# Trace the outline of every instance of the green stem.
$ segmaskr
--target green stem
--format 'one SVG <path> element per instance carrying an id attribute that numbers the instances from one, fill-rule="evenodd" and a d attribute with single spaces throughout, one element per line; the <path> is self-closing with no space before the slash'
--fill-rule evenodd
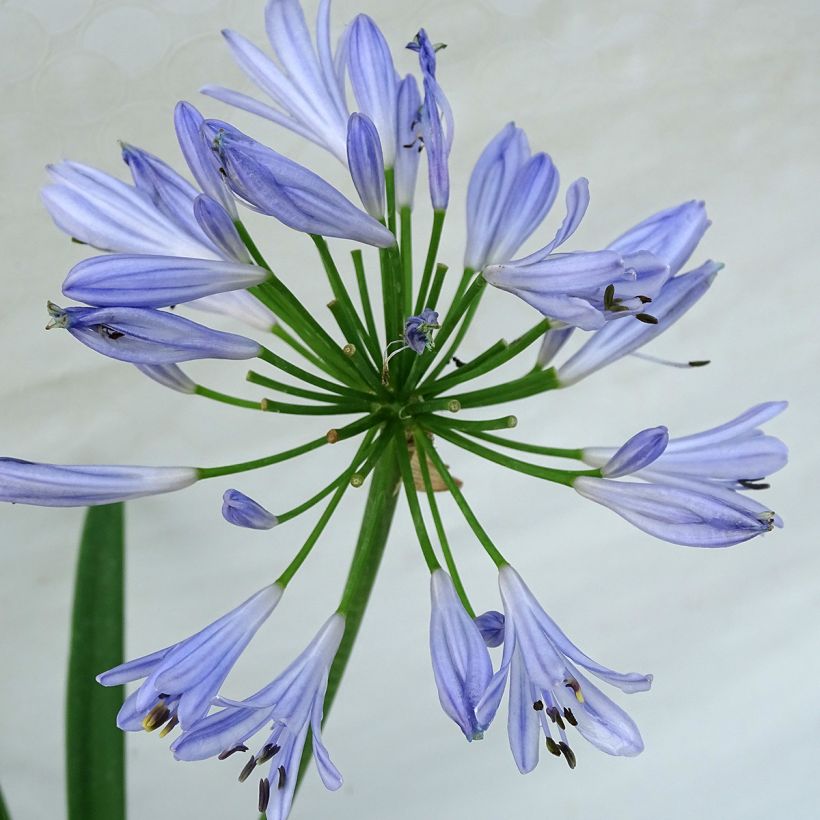
<path id="1" fill-rule="evenodd" d="M 440 295 L 444 280 L 448 270 L 448 266 L 440 262 L 436 267 L 435 273 L 425 307 L 435 309 Z"/>
<path id="2" fill-rule="evenodd" d="M 486 388 L 455 395 L 446 398 L 457 400 L 463 408 L 471 408 L 487 406 L 502 403 L 535 395 L 557 388 L 559 384 L 553 368 L 543 371 L 533 372 L 523 377 Z"/>
<path id="3" fill-rule="evenodd" d="M 500 567 L 508 563 L 492 541 L 472 511 L 457 484 L 452 477 L 447 467 L 438 454 L 434 446 L 427 439 L 423 434 L 419 439 L 423 449 L 434 465 L 437 471 L 446 484 L 456 503 L 479 541 L 495 564 Z"/>
<path id="4" fill-rule="evenodd" d="M 469 420 L 450 417 L 438 416 L 437 420 L 446 425 L 474 436 L 484 438 L 483 432 L 489 430 L 510 429 L 517 426 L 517 418 L 513 415 L 509 415 L 493 419 Z M 419 420 L 423 423 L 423 418 Z"/>
<path id="5" fill-rule="evenodd" d="M 481 431 L 464 429 L 472 436 L 511 449 L 535 454 L 577 460 L 583 460 L 583 449 L 554 448 L 545 446 L 535 445 L 507 439 Z M 449 418 L 446 423 L 450 424 Z"/>
<path id="6" fill-rule="evenodd" d="M 434 211 L 432 227 L 425 263 L 413 314 L 418 315 L 424 307 L 428 289 L 438 253 L 446 212 L 442 210 Z"/>
<path id="7" fill-rule="evenodd" d="M 258 410 L 262 409 L 259 401 L 248 400 L 232 396 L 216 391 L 212 390 L 201 385 L 196 385 L 193 392 L 197 395 L 226 404 L 245 408 Z"/>
<path id="8" fill-rule="evenodd" d="M 286 394 L 323 402 L 332 403 L 339 403 L 342 398 L 339 394 L 333 394 L 310 390 L 266 377 L 254 371 L 249 371 L 246 375 L 246 380 L 251 383 L 277 391 Z M 364 401 L 370 401 L 373 397 L 368 397 L 367 394 L 362 394 L 358 398 Z"/>
<path id="9" fill-rule="evenodd" d="M 416 442 L 416 450 L 428 502 L 444 558 L 450 575 L 457 593 L 466 611 L 471 618 L 475 619 L 475 614 L 461 580 L 446 534 L 432 485 L 427 457 L 417 439 L 425 434 L 414 429 L 414 438 Z"/>
<path id="10" fill-rule="evenodd" d="M 412 208 L 405 206 L 400 209 L 400 244 L 404 284 L 403 290 L 404 294 L 403 313 L 408 316 L 412 313 L 413 272 L 412 233 Z"/>
<path id="11" fill-rule="evenodd" d="M 258 357 L 269 364 L 301 380 L 313 385 L 349 398 L 354 397 L 358 398 L 363 397 L 373 398 L 365 392 L 347 387 L 315 375 L 295 365 L 269 350 L 263 347 Z"/>
<path id="12" fill-rule="evenodd" d="M 306 359 L 317 368 L 324 370 L 328 372 L 325 368 L 325 362 L 297 340 L 280 322 L 272 328 L 271 332 L 278 338 Z"/>
<path id="13" fill-rule="evenodd" d="M 320 416 L 327 415 L 356 414 L 367 413 L 370 409 L 369 405 L 356 404 L 310 405 L 281 402 L 267 399 L 263 399 L 258 406 L 265 412 L 289 415 Z"/>
<path id="14" fill-rule="evenodd" d="M 370 298 L 364 266 L 362 251 L 356 248 L 351 254 L 355 272 L 359 294 L 368 335 L 378 343 L 378 332 L 376 326 Z"/>

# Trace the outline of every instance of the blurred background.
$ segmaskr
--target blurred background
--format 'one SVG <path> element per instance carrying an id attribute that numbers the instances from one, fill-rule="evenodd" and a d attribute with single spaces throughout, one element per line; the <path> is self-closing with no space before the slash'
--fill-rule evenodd
<path id="1" fill-rule="evenodd" d="M 554 618 L 583 649 L 607 666 L 656 674 L 651 693 L 616 697 L 641 727 L 647 751 L 636 759 L 609 758 L 578 739 L 576 771 L 544 754 L 538 770 L 522 778 L 510 758 L 503 719 L 482 742 L 468 745 L 438 707 L 427 648 L 428 578 L 408 517 L 401 505 L 376 589 L 325 737 L 346 781 L 340 793 L 327 793 L 312 770 L 292 817 L 478 820 L 497 817 L 634 820 L 817 817 L 818 651 L 817 404 L 818 126 L 820 6 L 812 0 L 779 3 L 699 0 L 687 3 L 523 0 L 336 0 L 334 32 L 361 10 L 374 15 L 395 50 L 399 71 L 415 70 L 415 55 L 401 49 L 422 25 L 448 48 L 440 56 L 439 78 L 455 109 L 454 188 L 441 258 L 458 269 L 463 251 L 465 190 L 469 171 L 484 144 L 510 119 L 527 130 L 533 149 L 550 151 L 566 183 L 583 174 L 591 179 L 592 206 L 573 247 L 599 247 L 653 211 L 692 198 L 705 198 L 713 224 L 692 262 L 712 257 L 727 263 L 707 298 L 648 351 L 675 359 L 712 359 L 711 366 L 687 373 L 629 358 L 564 392 L 501 407 L 519 415 L 518 437 L 556 446 L 616 445 L 641 428 L 664 423 L 677 436 L 714 426 L 763 400 L 790 399 L 791 408 L 766 428 L 789 442 L 793 460 L 764 498 L 786 521 L 786 529 L 724 551 L 702 551 L 660 543 L 565 489 L 508 472 L 445 446 L 441 449 L 485 525 Z M 325 431 L 328 421 L 256 414 L 165 391 L 129 366 L 99 357 L 61 333 L 44 333 L 46 299 L 58 297 L 64 272 L 86 253 L 53 228 L 38 198 L 47 162 L 71 157 L 126 177 L 116 140 L 128 140 L 182 167 L 171 124 L 172 105 L 187 98 L 317 171 L 352 196 L 345 172 L 330 156 L 278 128 L 198 95 L 200 85 L 214 82 L 250 91 L 218 34 L 226 25 L 263 44 L 263 0 L 6 0 L 0 4 L 2 323 L 0 327 L 0 454 L 46 461 L 217 465 L 283 449 Z M 266 534 L 230 528 L 220 517 L 221 492 L 234 485 L 277 512 L 300 502 L 345 465 L 349 451 L 332 448 L 258 474 L 204 483 L 185 492 L 128 505 L 127 654 L 141 655 L 189 634 L 239 602 L 283 568 L 314 520 L 309 515 Z M 82 511 L 3 506 L 0 510 L 0 612 L 0 782 L 14 820 L 63 816 L 63 701 L 72 577 Z M 362 512 L 365 492 L 351 492 L 318 547 L 225 686 L 228 696 L 241 697 L 269 681 L 302 647 L 336 604 Z M 253 817 L 256 788 L 236 784 L 236 765 L 175 763 L 156 735 L 128 737 L 129 808 L 132 819 Z M 310 243 L 269 219 L 248 218 L 255 237 L 280 274 L 324 321 L 328 291 Z M 444 505 L 451 539 L 475 605 L 482 610 L 498 606 L 495 572 L 450 503 Z M 510 295 L 492 291 L 463 352 L 465 358 L 533 323 L 533 311 Z M 188 370 L 203 383 L 255 398 L 240 363 L 195 363 Z M 545 244 L 563 214 L 558 208 L 528 247 Z M 417 243 L 426 242 L 427 216 L 418 215 Z M 340 261 L 350 248 L 337 241 Z"/>

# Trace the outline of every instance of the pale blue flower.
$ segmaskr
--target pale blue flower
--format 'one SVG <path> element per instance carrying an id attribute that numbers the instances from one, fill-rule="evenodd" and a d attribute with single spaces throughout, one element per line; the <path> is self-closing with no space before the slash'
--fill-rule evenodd
<path id="1" fill-rule="evenodd" d="M 257 266 L 213 260 L 140 254 L 109 254 L 86 259 L 73 267 L 65 278 L 62 289 L 64 296 L 97 307 L 119 307 L 155 308 L 172 306 L 226 291 L 241 290 L 260 284 L 270 276 L 269 271 Z"/>
<path id="2" fill-rule="evenodd" d="M 265 12 L 265 21 L 268 38 L 279 65 L 238 33 L 228 30 L 222 32 L 237 64 L 259 88 L 273 100 L 275 108 L 246 95 L 220 86 L 210 85 L 201 88 L 202 93 L 272 121 L 327 149 L 342 161 L 346 162 L 346 136 L 349 111 L 345 100 L 344 79 L 345 47 L 343 38 L 334 54 L 330 34 L 330 0 L 321 0 L 317 15 L 315 47 L 299 0 L 268 0 Z"/>
<path id="3" fill-rule="evenodd" d="M 272 514 L 258 503 L 243 493 L 235 489 L 227 489 L 223 495 L 222 514 L 226 521 L 237 526 L 253 529 L 262 530 L 271 529 L 279 523 L 276 516 Z"/>
<path id="4" fill-rule="evenodd" d="M 395 165 L 394 170 L 396 202 L 399 209 L 406 207 L 412 208 L 414 200 L 420 156 L 423 146 L 420 136 L 420 115 L 421 99 L 415 77 L 408 74 L 399 85 L 397 95 L 397 137 Z"/>
<path id="5" fill-rule="evenodd" d="M 550 157 L 542 152 L 532 156 L 524 131 L 510 122 L 490 142 L 480 156 L 471 174 L 467 196 L 467 241 L 464 262 L 466 268 L 480 270 L 488 265 L 508 262 L 520 247 L 542 222 L 554 202 L 559 187 L 559 175 Z"/>
<path id="6" fill-rule="evenodd" d="M 139 688 L 126 698 L 117 716 L 117 725 L 124 731 L 154 730 L 170 720 L 167 731 L 178 723 L 184 731 L 207 714 L 214 698 L 242 652 L 279 602 L 283 591 L 281 586 L 274 584 L 264 588 L 240 605 L 208 626 L 188 638 L 151 654 L 122 664 L 97 676 L 97 681 L 105 686 L 117 686 L 132 681 L 144 679 Z"/>
<path id="7" fill-rule="evenodd" d="M 207 120 L 205 126 L 224 169 L 227 181 L 234 193 L 256 210 L 274 217 L 289 227 L 302 232 L 349 239 L 385 248 L 396 244 L 393 234 L 371 216 L 357 208 L 337 190 L 311 171 L 252 139 L 228 124 L 217 120 Z"/>
<path id="8" fill-rule="evenodd" d="M 443 569 L 435 569 L 431 575 L 431 595 L 430 646 L 434 676 L 441 705 L 445 712 L 459 727 L 468 741 L 482 739 L 484 727 L 477 720 L 475 710 L 492 676 L 492 665 L 481 631 L 465 610 L 458 596 L 450 576 Z"/>
<path id="9" fill-rule="evenodd" d="M 0 501 L 44 506 L 81 507 L 110 503 L 180 490 L 198 481 L 197 469 L 188 467 L 158 467 L 91 465 L 62 465 L 38 463 L 4 457 L 0 459 Z"/>
<path id="10" fill-rule="evenodd" d="M 388 169 L 393 167 L 396 155 L 397 127 L 396 115 L 399 78 L 395 68 L 389 47 L 382 33 L 374 21 L 366 14 L 359 14 L 350 25 L 346 34 L 346 52 L 347 66 L 352 88 L 361 112 L 373 123 L 378 133 L 383 151 L 383 162 Z"/>
<path id="11" fill-rule="evenodd" d="M 242 773 L 241 779 L 245 779 L 256 766 L 270 761 L 267 794 L 269 801 L 261 810 L 266 811 L 268 820 L 284 820 L 288 815 L 293 800 L 300 760 L 308 729 L 312 732 L 313 756 L 323 782 L 328 789 L 335 790 L 341 786 L 343 778 L 332 762 L 322 740 L 321 727 L 329 670 L 344 633 L 345 618 L 337 612 L 326 622 L 306 649 L 271 683 L 243 701 L 218 700 L 225 708 L 204 718 L 181 735 L 170 747 L 178 760 L 191 761 L 220 756 L 224 758 L 235 749 L 247 749 L 245 742 L 269 723 L 271 728 L 265 742 L 257 754 L 251 757 Z"/>
<path id="12" fill-rule="evenodd" d="M 558 378 L 563 386 L 571 385 L 601 368 L 639 349 L 669 328 L 694 305 L 709 288 L 722 265 L 709 261 L 697 269 L 668 280 L 646 310 L 658 320 L 653 324 L 631 321 L 610 322 L 594 333 L 574 355 L 558 368 Z"/>
<path id="13" fill-rule="evenodd" d="M 196 385 L 177 365 L 171 364 L 154 365 L 146 364 L 137 364 L 134 366 L 145 375 L 160 384 L 181 393 L 190 394 L 195 391 Z"/>
<path id="14" fill-rule="evenodd" d="M 385 171 L 381 145 L 378 132 L 372 121 L 367 116 L 360 114 L 352 114 L 349 121 L 347 149 L 348 155 L 348 163 L 353 183 L 368 214 L 375 219 L 383 220 L 385 212 Z"/>
<path id="15" fill-rule="evenodd" d="M 61 308 L 50 303 L 49 312 L 52 318 L 48 328 L 63 328 L 84 344 L 97 352 L 115 359 L 136 364 L 166 364 L 205 358 L 232 359 L 247 359 L 256 357 L 262 349 L 258 343 L 246 337 L 211 329 L 174 314 L 152 309 L 121 307 L 91 308 L 77 307 Z"/>
<path id="16" fill-rule="evenodd" d="M 555 755 L 564 755 L 569 765 L 574 768 L 575 756 L 567 741 L 566 724 L 576 727 L 580 734 L 602 751 L 614 755 L 635 756 L 643 750 L 643 742 L 637 727 L 630 717 L 598 689 L 579 671 L 580 667 L 628 694 L 650 689 L 653 676 L 634 673 L 619 673 L 598 664 L 574 645 L 545 612 L 515 570 L 507 564 L 499 569 L 499 584 L 504 610 L 504 650 L 501 663 L 477 708 L 477 716 L 480 723 L 488 726 L 497 712 L 509 677 L 508 735 L 513 757 L 520 771 L 525 774 L 536 767 L 539 755 L 539 734 L 544 733 L 548 750 Z"/>
<path id="17" fill-rule="evenodd" d="M 450 189 L 449 168 L 449 157 L 454 137 L 454 120 L 451 107 L 436 77 L 436 49 L 431 42 L 424 29 L 420 29 L 414 41 L 408 44 L 408 48 L 418 52 L 423 78 L 424 97 L 420 111 L 420 131 L 427 157 L 429 186 L 431 202 L 434 210 L 441 211 L 446 210 L 449 200 Z"/>
<path id="18" fill-rule="evenodd" d="M 504 629 L 505 619 L 503 613 L 493 610 L 489 610 L 476 617 L 475 623 L 479 630 L 486 645 L 491 648 L 497 647 L 503 643 L 504 639 Z"/>
<path id="19" fill-rule="evenodd" d="M 439 326 L 438 320 L 439 316 L 437 312 L 429 308 L 424 308 L 419 316 L 409 316 L 405 321 L 404 332 L 404 338 L 405 346 L 411 349 L 420 356 L 425 350 L 433 348 L 432 334 Z"/>
<path id="20" fill-rule="evenodd" d="M 599 464 L 593 466 L 600 466 L 602 475 L 607 478 L 615 478 L 634 473 L 646 467 L 656 461 L 666 449 L 669 442 L 668 428 L 661 426 L 640 431 L 619 448 L 612 451 L 610 455 Z M 584 460 L 590 463 L 584 450 L 585 456 Z"/>

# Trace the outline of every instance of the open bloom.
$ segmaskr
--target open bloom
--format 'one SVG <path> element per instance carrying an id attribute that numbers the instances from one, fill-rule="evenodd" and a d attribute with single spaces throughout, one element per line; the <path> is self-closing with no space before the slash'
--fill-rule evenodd
<path id="1" fill-rule="evenodd" d="M 178 723 L 184 730 L 206 715 L 214 698 L 239 656 L 279 602 L 284 588 L 274 584 L 262 589 L 242 604 L 192 636 L 151 654 L 122 664 L 97 676 L 98 682 L 105 686 L 115 686 L 136 680 L 145 680 L 125 701 L 118 714 L 117 725 L 125 731 L 153 730 L 168 722 L 167 732 Z"/>
<path id="2" fill-rule="evenodd" d="M 74 307 L 62 308 L 49 303 L 50 328 L 64 328 L 82 343 L 97 352 L 115 359 L 136 364 L 166 364 L 205 358 L 230 359 L 247 359 L 256 357 L 262 349 L 258 343 L 246 337 L 211 329 L 182 317 L 154 309 L 119 307 L 93 308 Z"/>
<path id="3" fill-rule="evenodd" d="M 275 108 L 246 95 L 217 85 L 207 85 L 201 89 L 202 93 L 272 121 L 327 149 L 342 161 L 346 162 L 346 132 L 349 113 L 345 99 L 344 76 L 345 35 L 334 54 L 330 36 L 330 0 L 321 0 L 317 15 L 315 47 L 299 0 L 268 0 L 265 12 L 265 25 L 270 44 L 279 61 L 278 65 L 253 44 L 237 33 L 226 29 L 222 33 L 237 64 L 259 88 L 273 100 Z"/>
<path id="4" fill-rule="evenodd" d="M 434 675 L 441 705 L 447 715 L 456 722 L 468 741 L 482 738 L 484 726 L 480 725 L 476 717 L 475 710 L 492 677 L 492 665 L 481 631 L 465 610 L 457 594 L 450 576 L 443 569 L 435 569 L 431 575 L 431 597 L 430 646 Z"/>
<path id="5" fill-rule="evenodd" d="M 171 749 L 178 760 L 192 761 L 217 756 L 223 759 L 235 751 L 247 751 L 246 741 L 271 722 L 271 730 L 258 753 L 252 756 L 243 770 L 240 780 L 246 779 L 256 766 L 270 761 L 269 773 L 261 787 L 260 811 L 267 811 L 268 820 L 285 820 L 292 804 L 300 760 L 308 729 L 312 732 L 313 755 L 321 778 L 328 789 L 335 790 L 342 785 L 342 777 L 332 762 L 322 741 L 321 726 L 329 669 L 344 634 L 345 619 L 336 612 L 323 626 L 309 645 L 285 671 L 270 684 L 243 701 L 231 701 L 221 698 L 225 708 L 204 718 L 181 735 L 172 745 Z"/>
<path id="6" fill-rule="evenodd" d="M 0 461 L 0 501 L 46 506 L 88 506 L 105 504 L 183 489 L 198 481 L 197 469 L 187 467 L 152 467 L 96 465 L 61 465 L 37 463 L 4 457 Z"/>
<path id="7" fill-rule="evenodd" d="M 557 756 L 564 755 L 571 768 L 575 767 L 575 756 L 567 741 L 566 724 L 576 727 L 581 735 L 602 751 L 614 755 L 635 756 L 643 750 L 643 742 L 637 727 L 628 715 L 597 688 L 579 671 L 580 667 L 627 693 L 648 690 L 653 676 L 634 673 L 618 673 L 597 663 L 575 646 L 544 611 L 513 567 L 506 565 L 499 570 L 499 585 L 504 608 L 504 650 L 500 668 L 493 677 L 477 709 L 478 721 L 488 726 L 498 710 L 508 678 L 510 683 L 508 729 L 510 747 L 519 770 L 525 774 L 536 767 L 539 755 L 539 734 L 543 731 L 548 751 Z"/>

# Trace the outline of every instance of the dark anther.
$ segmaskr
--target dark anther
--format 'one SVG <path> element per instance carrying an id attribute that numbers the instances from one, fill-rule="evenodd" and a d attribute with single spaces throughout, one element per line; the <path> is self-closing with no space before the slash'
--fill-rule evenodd
<path id="1" fill-rule="evenodd" d="M 286 771 L 284 766 L 279 766 L 278 769 L 279 777 L 278 784 L 277 788 L 280 789 L 284 788 L 286 780 Z"/>
<path id="2" fill-rule="evenodd" d="M 540 711 L 544 709 L 544 705 L 542 700 L 538 700 L 533 703 L 533 709 L 536 711 Z"/>
<path id="3" fill-rule="evenodd" d="M 693 360 L 688 362 L 689 367 L 702 367 L 710 364 L 710 360 Z"/>
<path id="4" fill-rule="evenodd" d="M 753 490 L 762 490 L 769 489 L 771 485 L 758 479 L 739 479 L 738 482 L 744 489 Z"/>
<path id="5" fill-rule="evenodd" d="M 120 338 L 124 335 L 122 332 L 115 330 L 105 325 L 99 325 L 100 333 L 106 337 L 112 340 L 116 340 Z M 167 695 L 162 695 L 161 698 L 167 697 Z"/>
<path id="6" fill-rule="evenodd" d="M 151 732 L 163 725 L 168 720 L 171 715 L 170 711 L 163 701 L 159 701 L 143 718 L 142 725 L 146 732 Z"/>
<path id="7" fill-rule="evenodd" d="M 464 361 L 453 355 L 452 360 L 456 367 L 458 368 L 462 367 L 465 363 Z"/>
<path id="8" fill-rule="evenodd" d="M 644 313 L 639 313 L 635 315 L 636 319 L 647 324 L 651 324 L 655 325 L 659 323 L 657 317 Z"/>
<path id="9" fill-rule="evenodd" d="M 563 730 L 566 728 L 560 713 L 556 707 L 552 706 L 547 711 L 548 716 L 549 716 L 553 723 L 555 723 Z"/>
<path id="10" fill-rule="evenodd" d="M 559 741 L 558 745 L 565 758 L 570 769 L 574 769 L 576 766 L 576 758 L 574 753 L 568 745 L 564 741 Z"/>
<path id="11" fill-rule="evenodd" d="M 651 298 L 644 295 L 638 295 L 637 297 L 642 304 L 647 304 L 651 302 L 652 300 Z"/>
<path id="12" fill-rule="evenodd" d="M 226 759 L 235 753 L 240 752 L 244 752 L 248 750 L 248 747 L 242 744 L 225 750 L 218 755 L 218 760 L 224 760 Z"/>
<path id="13" fill-rule="evenodd" d="M 277 745 L 268 743 L 263 747 L 257 759 L 257 763 L 260 765 L 271 759 L 281 748 Z"/>
<path id="14" fill-rule="evenodd" d="M 251 756 L 241 771 L 239 775 L 238 779 L 240 783 L 245 781 L 250 775 L 256 767 L 256 759 L 252 754 Z"/>
<path id="15" fill-rule="evenodd" d="M 259 790 L 258 809 L 259 813 L 263 813 L 266 811 L 270 797 L 270 781 L 266 778 L 261 778 L 259 785 Z"/>
<path id="16" fill-rule="evenodd" d="M 223 178 L 227 178 L 227 173 L 224 167 L 220 166 L 218 170 L 220 174 Z"/>
<path id="17" fill-rule="evenodd" d="M 604 305 L 605 309 L 611 309 L 614 304 L 614 300 L 615 288 L 614 284 L 609 284 L 605 289 L 603 297 Z"/>
<path id="18" fill-rule="evenodd" d="M 178 716 L 174 715 L 161 731 L 159 736 L 162 738 L 166 737 L 178 724 L 179 722 Z"/>
<path id="19" fill-rule="evenodd" d="M 547 736 L 546 739 L 546 747 L 549 752 L 555 756 L 561 756 L 561 752 L 559 747 L 556 743 L 551 737 Z"/>
<path id="20" fill-rule="evenodd" d="M 577 726 L 578 722 L 571 710 L 571 709 L 565 707 L 563 712 L 564 716 L 569 724 L 573 726 Z"/>

